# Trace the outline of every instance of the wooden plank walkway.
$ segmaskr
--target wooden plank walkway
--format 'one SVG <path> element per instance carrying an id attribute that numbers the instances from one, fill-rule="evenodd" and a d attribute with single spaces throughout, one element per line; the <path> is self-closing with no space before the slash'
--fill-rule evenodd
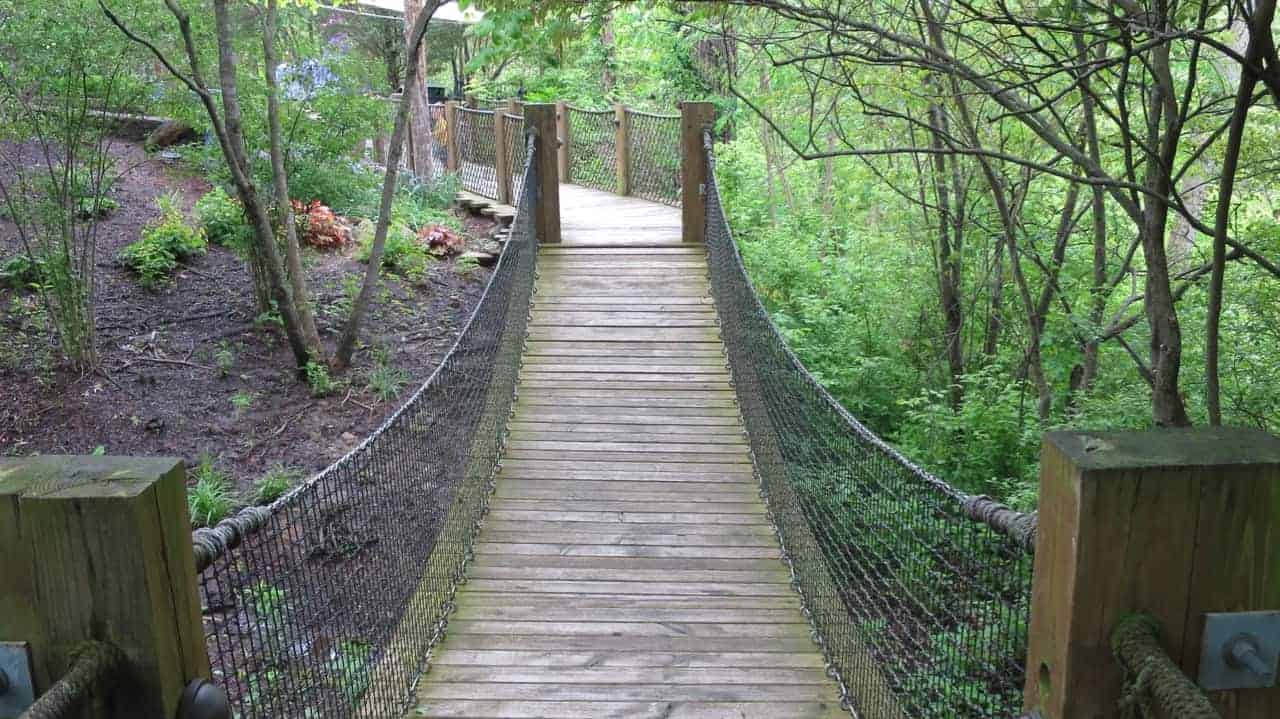
<path id="1" fill-rule="evenodd" d="M 760 500 L 717 329 L 702 247 L 544 247 L 515 414 L 495 494 L 444 641 L 420 684 L 414 717 L 660 718 L 725 718 L 792 719 L 845 716 L 802 612 Z M 651 239 L 639 224 L 620 236 L 633 242 Z M 602 213 L 600 205 L 588 202 L 582 215 Z"/>
<path id="2" fill-rule="evenodd" d="M 623 197 L 607 192 L 571 184 L 560 184 L 562 241 L 563 245 L 681 245 L 681 209 L 633 197 Z"/>

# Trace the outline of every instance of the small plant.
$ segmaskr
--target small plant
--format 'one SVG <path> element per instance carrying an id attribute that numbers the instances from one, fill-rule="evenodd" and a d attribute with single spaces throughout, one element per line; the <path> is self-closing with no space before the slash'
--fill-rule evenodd
<path id="1" fill-rule="evenodd" d="M 238 414 L 242 412 L 250 407 L 253 403 L 256 397 L 255 393 L 245 390 L 234 393 L 230 399 Z"/>
<path id="2" fill-rule="evenodd" d="M 270 504 L 290 490 L 297 481 L 299 474 L 296 470 L 280 465 L 275 465 L 254 483 L 254 491 L 253 500 L 255 504 L 262 505 Z"/>
<path id="3" fill-rule="evenodd" d="M 366 372 L 365 378 L 368 389 L 383 402 L 391 401 L 399 396 L 403 388 L 410 380 L 408 372 L 403 369 L 390 364 L 384 355 L 376 361 L 375 365 Z"/>
<path id="4" fill-rule="evenodd" d="M 411 230 L 402 225 L 393 224 L 389 229 L 385 242 L 382 264 L 383 268 L 411 275 L 422 273 L 431 258 Z M 358 255 L 359 261 L 367 263 L 371 254 L 373 237 L 373 233 L 368 233 L 361 244 Z"/>
<path id="5" fill-rule="evenodd" d="M 246 217 L 242 204 L 220 187 L 216 187 L 199 199 L 195 205 L 195 214 L 209 241 L 228 248 L 242 255 L 246 253 L 252 241 L 252 229 Z"/>
<path id="6" fill-rule="evenodd" d="M 256 615 L 261 618 L 277 618 L 284 607 L 285 597 L 283 590 L 263 580 L 246 590 L 249 602 L 252 606 Z"/>
<path id="7" fill-rule="evenodd" d="M 350 230 L 340 222 L 338 217 L 331 208 L 316 200 L 304 205 L 301 201 L 291 200 L 299 239 L 302 244 L 322 250 L 339 249 L 348 244 L 351 238 Z"/>
<path id="8" fill-rule="evenodd" d="M 443 225 L 435 224 L 424 227 L 418 234 L 419 241 L 427 246 L 428 250 L 436 256 L 450 256 L 460 253 L 464 246 L 464 242 L 460 234 Z"/>
<path id="9" fill-rule="evenodd" d="M 44 281 L 45 271 L 45 262 L 38 258 L 34 259 L 30 256 L 24 253 L 14 256 L 0 264 L 0 286 L 8 286 L 15 289 L 21 289 L 39 286 Z"/>
<path id="10" fill-rule="evenodd" d="M 194 485 L 188 488 L 188 504 L 191 520 L 194 526 L 213 526 L 231 513 L 236 505 L 234 492 L 229 479 L 215 467 L 212 458 L 206 455 L 200 458 L 199 464 L 192 474 L 196 481 Z"/>
<path id="11" fill-rule="evenodd" d="M 205 252 L 207 244 L 203 228 L 192 228 L 178 205 L 178 199 L 174 194 L 157 200 L 162 215 L 143 229 L 140 239 L 126 246 L 120 254 L 120 260 L 138 274 L 141 284 L 148 289 L 155 289 L 167 281 L 180 262 Z"/>
<path id="12" fill-rule="evenodd" d="M 325 365 L 314 361 L 309 361 L 304 368 L 306 380 L 311 389 L 312 397 L 322 397 L 330 395 L 335 391 L 337 386 L 331 377 Z"/>
<path id="13" fill-rule="evenodd" d="M 224 340 L 219 343 L 218 347 L 214 353 L 214 361 L 220 377 L 225 378 L 229 377 L 234 367 L 235 355 L 229 343 Z"/>
<path id="14" fill-rule="evenodd" d="M 118 201 L 104 195 L 97 196 L 82 196 L 77 199 L 77 214 L 81 219 L 104 218 L 119 208 Z"/>
<path id="15" fill-rule="evenodd" d="M 454 263 L 454 270 L 459 274 L 468 277 L 480 267 L 477 257 L 459 257 Z"/>

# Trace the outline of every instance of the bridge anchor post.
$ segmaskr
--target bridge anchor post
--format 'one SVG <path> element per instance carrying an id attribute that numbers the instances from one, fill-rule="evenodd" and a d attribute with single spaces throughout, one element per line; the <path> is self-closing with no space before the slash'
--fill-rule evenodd
<path id="1" fill-rule="evenodd" d="M 536 196 L 533 203 L 535 233 L 540 243 L 559 243 L 561 239 L 558 158 L 560 144 L 557 135 L 557 110 L 555 104 L 524 104 L 525 128 L 536 136 L 534 162 L 537 183 Z"/>
<path id="2" fill-rule="evenodd" d="M 703 141 L 703 132 L 713 125 L 715 118 L 715 106 L 708 102 L 682 102 L 680 106 L 681 112 L 681 185 L 682 207 L 682 238 L 684 242 L 701 243 L 705 242 L 705 190 L 708 179 L 708 167 Z"/>
<path id="3" fill-rule="evenodd" d="M 0 460 L 0 640 L 28 643 L 37 698 L 71 669 L 81 649 L 94 641 L 120 654 L 122 660 L 91 700 L 81 700 L 84 719 L 176 717 L 184 688 L 190 680 L 211 676 L 201 619 L 186 497 L 184 464 L 179 460 L 154 458 L 45 456 Z"/>
<path id="4" fill-rule="evenodd" d="M 1055 432 L 1045 435 L 1041 461 L 1039 533 L 1035 557 L 1025 699 L 1026 709 L 1039 710 L 1044 719 L 1096 719 L 1119 716 L 1125 674 L 1113 654 L 1112 634 L 1127 615 L 1145 614 L 1159 622 L 1163 649 L 1193 683 L 1200 676 L 1207 614 L 1280 609 L 1280 439 L 1259 431 L 1234 427 L 1128 432 Z M 1274 687 L 1208 693 L 1224 719 L 1257 719 L 1280 716 L 1280 688 Z"/>

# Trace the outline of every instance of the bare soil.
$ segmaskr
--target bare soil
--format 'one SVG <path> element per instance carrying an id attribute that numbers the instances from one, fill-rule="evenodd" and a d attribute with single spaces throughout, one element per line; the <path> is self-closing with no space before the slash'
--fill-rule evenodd
<path id="1" fill-rule="evenodd" d="M 114 150 L 126 172 L 110 193 L 120 206 L 102 222 L 99 239 L 98 342 L 101 361 L 99 370 L 81 375 L 64 368 L 35 294 L 0 288 L 0 454 L 88 454 L 174 456 L 193 463 L 203 455 L 234 479 L 241 494 L 248 497 L 254 480 L 278 464 L 308 476 L 344 454 L 381 423 L 428 376 L 451 345 L 481 296 L 489 271 L 440 260 L 416 281 L 385 274 L 364 325 L 362 349 L 332 395 L 317 398 L 299 377 L 280 328 L 256 318 L 249 274 L 243 262 L 229 250 L 214 245 L 179 271 L 170 285 L 153 292 L 145 289 L 114 258 L 158 214 L 155 199 L 176 191 L 187 211 L 210 186 L 206 181 L 148 155 L 138 143 L 118 141 Z M 333 343 L 346 316 L 348 278 L 364 270 L 353 248 L 338 252 L 304 251 L 307 276 L 323 340 Z M 381 399 L 368 385 L 367 378 L 379 353 L 408 376 L 397 398 Z M 0 263 L 20 250 L 13 222 L 0 218 Z M 491 221 L 468 217 L 466 223 L 469 246 L 492 232 Z"/>

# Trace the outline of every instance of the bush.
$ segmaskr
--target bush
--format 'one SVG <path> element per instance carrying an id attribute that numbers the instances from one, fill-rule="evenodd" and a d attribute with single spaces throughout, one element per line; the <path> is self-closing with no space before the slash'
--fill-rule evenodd
<path id="1" fill-rule="evenodd" d="M 304 366 L 304 372 L 313 397 L 323 397 L 332 394 L 338 386 L 331 377 L 325 365 L 311 360 Z"/>
<path id="2" fill-rule="evenodd" d="M 7 286 L 17 289 L 27 288 L 40 285 L 44 280 L 46 274 L 45 263 L 42 259 L 34 258 L 24 253 L 16 255 L 0 264 L 0 286 Z"/>
<path id="3" fill-rule="evenodd" d="M 199 199 L 195 205 L 196 216 L 209 241 L 228 248 L 241 254 L 247 251 L 252 240 L 252 228 L 239 201 L 231 197 L 222 187 L 216 187 Z"/>
<path id="4" fill-rule="evenodd" d="M 254 503 L 258 505 L 268 505 L 289 491 L 297 481 L 299 474 L 296 470 L 277 464 L 254 483 Z"/>
<path id="5" fill-rule="evenodd" d="M 157 201 L 162 215 L 144 228 L 140 239 L 126 246 L 120 255 L 120 260 L 138 274 L 141 284 L 149 289 L 153 289 L 165 283 L 180 262 L 204 253 L 208 247 L 203 228 L 192 228 L 178 205 L 176 196 L 166 196 Z"/>
<path id="6" fill-rule="evenodd" d="M 382 268 L 410 275 L 419 274 L 424 271 L 427 264 L 431 259 L 426 249 L 410 229 L 394 222 L 388 229 L 382 261 Z M 366 264 L 371 256 L 374 234 L 373 223 L 364 224 L 359 234 L 360 241 L 358 260 Z"/>
<path id="7" fill-rule="evenodd" d="M 460 188 L 460 182 L 456 173 L 438 173 L 433 178 L 421 178 L 408 173 L 400 178 L 399 188 L 402 188 L 398 194 L 406 200 L 410 200 L 429 209 L 446 210 L 452 206 Z"/>

